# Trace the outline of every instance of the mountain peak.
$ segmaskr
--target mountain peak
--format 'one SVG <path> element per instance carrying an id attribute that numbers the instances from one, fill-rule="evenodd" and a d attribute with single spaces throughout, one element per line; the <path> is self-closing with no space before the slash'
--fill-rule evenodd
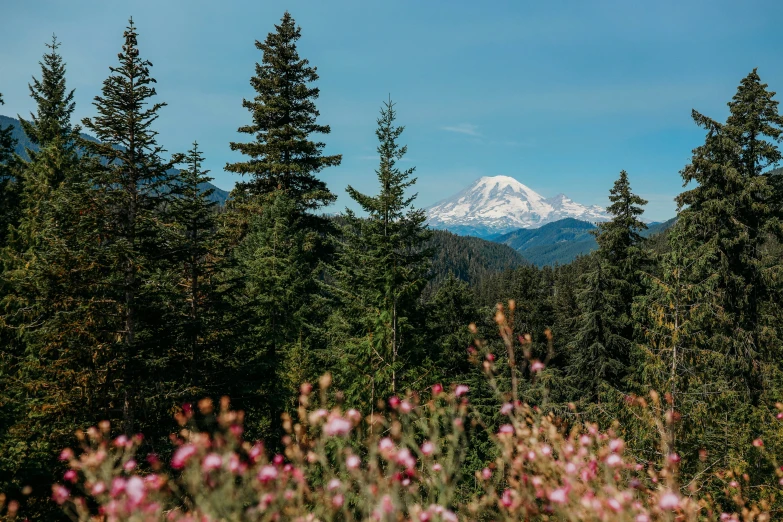
<path id="1" fill-rule="evenodd" d="M 535 228 L 550 222 L 569 217 L 591 222 L 605 221 L 609 218 L 601 207 L 588 207 L 576 203 L 562 193 L 550 199 L 545 198 L 515 178 L 503 175 L 481 177 L 465 189 L 427 209 L 429 225 L 433 228 L 450 230 L 457 233 L 486 237 L 521 228 Z"/>

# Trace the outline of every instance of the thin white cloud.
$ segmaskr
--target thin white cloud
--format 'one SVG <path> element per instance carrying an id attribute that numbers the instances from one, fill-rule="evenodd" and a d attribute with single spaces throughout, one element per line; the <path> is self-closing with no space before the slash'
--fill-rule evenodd
<path id="1" fill-rule="evenodd" d="M 454 126 L 443 126 L 439 128 L 442 130 L 469 135 L 472 136 L 481 136 L 476 125 L 471 124 L 467 123 L 461 123 Z"/>

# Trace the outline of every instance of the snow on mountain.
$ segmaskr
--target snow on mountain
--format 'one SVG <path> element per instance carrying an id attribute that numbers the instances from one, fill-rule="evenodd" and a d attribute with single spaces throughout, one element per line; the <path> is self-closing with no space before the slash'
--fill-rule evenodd
<path id="1" fill-rule="evenodd" d="M 585 206 L 575 202 L 563 194 L 547 199 L 512 177 L 506 176 L 481 177 L 471 185 L 453 196 L 437 203 L 427 209 L 428 223 L 431 228 L 446 229 L 459 234 L 467 234 L 485 237 L 503 233 L 520 228 L 536 228 L 548 223 L 569 217 L 591 222 L 607 221 L 609 217 L 604 209 L 598 206 Z"/>

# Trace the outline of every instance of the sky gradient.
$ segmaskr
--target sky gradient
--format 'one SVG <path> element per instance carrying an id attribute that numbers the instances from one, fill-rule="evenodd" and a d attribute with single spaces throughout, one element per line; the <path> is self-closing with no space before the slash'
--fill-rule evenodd
<path id="1" fill-rule="evenodd" d="M 287 8 L 302 28 L 299 53 L 318 68 L 320 123 L 331 125 L 325 152 L 343 154 L 343 165 L 323 170 L 322 177 L 339 198 L 333 212 L 352 205 L 344 190 L 348 183 L 361 191 L 376 193 L 376 119 L 382 102 L 390 95 L 397 104 L 398 122 L 406 127 L 401 141 L 409 146 L 406 165 L 417 166 L 419 206 L 430 206 L 484 175 L 510 175 L 548 198 L 562 192 L 580 203 L 606 205 L 608 192 L 621 169 L 627 170 L 634 190 L 649 201 L 645 218 L 664 221 L 676 213 L 672 198 L 681 191 L 680 171 L 705 135 L 690 119 L 692 108 L 722 121 L 738 84 L 755 66 L 771 90 L 783 90 L 783 1 L 704 0 L 642 2 L 565 0 L 555 2 L 499 1 L 344 0 L 250 1 L 155 0 L 117 1 L 7 0 L 0 21 L 0 89 L 6 101 L 0 114 L 26 116 L 33 107 L 26 88 L 53 33 L 57 34 L 68 69 L 68 84 L 76 90 L 76 119 L 96 114 L 91 104 L 117 57 L 129 15 L 138 27 L 141 56 L 152 61 L 160 101 L 168 102 L 157 123 L 160 143 L 171 151 L 185 151 L 197 139 L 218 186 L 229 190 L 238 178 L 222 168 L 238 158 L 227 143 L 246 139 L 235 130 L 249 122 L 249 113 L 241 107 L 242 98 L 254 96 L 248 81 L 261 57 L 253 42 L 264 39 Z"/>

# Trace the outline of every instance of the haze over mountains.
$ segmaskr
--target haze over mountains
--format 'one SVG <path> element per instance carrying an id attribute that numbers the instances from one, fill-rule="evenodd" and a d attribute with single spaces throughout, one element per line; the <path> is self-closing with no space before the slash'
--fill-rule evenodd
<path id="1" fill-rule="evenodd" d="M 448 230 L 460 234 L 489 238 L 523 228 L 534 228 L 566 218 L 572 218 L 592 223 L 607 221 L 611 218 L 601 206 L 586 206 L 574 201 L 562 193 L 547 199 L 511 176 L 502 176 L 482 177 L 465 189 L 452 196 L 437 203 L 427 209 L 428 224 L 431 228 Z"/>

